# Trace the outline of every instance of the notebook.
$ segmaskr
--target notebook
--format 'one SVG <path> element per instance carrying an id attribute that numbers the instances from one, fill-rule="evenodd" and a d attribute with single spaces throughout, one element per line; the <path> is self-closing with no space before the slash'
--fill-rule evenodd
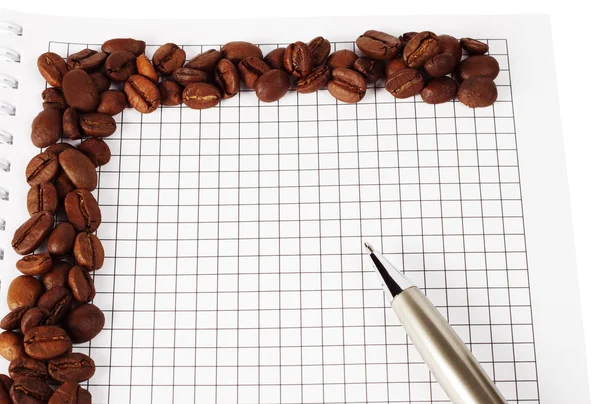
<path id="1" fill-rule="evenodd" d="M 46 85 L 36 68 L 37 55 L 50 50 L 65 57 L 84 48 L 98 49 L 105 40 L 119 36 L 145 40 L 149 57 L 162 43 L 175 42 L 191 56 L 236 39 L 259 44 L 263 52 L 320 35 L 331 40 L 332 50 L 355 49 L 354 39 L 369 28 L 392 33 L 427 30 L 483 40 L 500 65 L 498 101 L 491 107 L 472 110 L 455 101 L 434 106 L 423 103 L 419 96 L 403 100 L 393 98 L 380 83 L 370 86 L 364 99 L 354 106 L 336 101 L 325 89 L 309 95 L 291 91 L 275 104 L 261 104 L 250 89 L 203 112 L 184 107 L 164 107 L 146 116 L 130 108 L 116 118 L 118 131 L 106 140 L 113 154 L 110 163 L 100 168 L 96 192 L 104 220 L 97 233 L 106 250 L 105 266 L 93 273 L 97 294 L 93 302 L 105 312 L 106 326 L 96 338 L 73 349 L 90 355 L 96 363 L 96 374 L 82 385 L 91 392 L 95 403 L 448 403 L 390 309 L 361 245 L 369 241 L 420 286 L 470 348 L 510 403 L 589 403 L 566 174 L 558 108 L 549 17 L 537 16 L 380 16 L 358 18 L 172 21 L 45 17 L 1 11 L 0 18 L 0 111 L 0 246 L 0 316 L 9 311 L 4 301 L 18 257 L 9 245 L 14 231 L 28 216 L 25 201 L 28 188 L 23 173 L 28 160 L 38 152 L 29 139 L 31 121 L 41 109 L 40 93 Z M 0 371 L 6 373 L 7 361 L 0 360 Z"/>

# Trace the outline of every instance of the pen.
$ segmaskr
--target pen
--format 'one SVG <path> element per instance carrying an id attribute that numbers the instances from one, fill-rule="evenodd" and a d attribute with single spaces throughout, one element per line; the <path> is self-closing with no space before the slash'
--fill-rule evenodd
<path id="1" fill-rule="evenodd" d="M 370 244 L 365 243 L 376 272 L 382 282 L 383 287 L 394 311 L 408 336 L 438 382 L 454 404 L 494 404 L 507 403 L 492 381 L 460 338 L 440 313 L 418 287 L 413 284 L 376 250 Z"/>

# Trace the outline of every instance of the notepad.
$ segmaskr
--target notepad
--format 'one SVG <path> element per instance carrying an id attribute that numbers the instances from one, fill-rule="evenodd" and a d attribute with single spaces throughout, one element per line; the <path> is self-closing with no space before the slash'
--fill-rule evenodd
<path id="1" fill-rule="evenodd" d="M 249 89 L 209 110 L 197 111 L 184 106 L 164 107 L 147 116 L 130 109 L 117 116 L 117 132 L 106 140 L 113 154 L 110 163 L 100 168 L 96 195 L 104 220 L 97 234 L 107 251 L 104 266 L 93 274 L 97 292 L 94 302 L 106 315 L 106 328 L 92 341 L 73 348 L 92 356 L 97 372 L 85 385 L 96 403 L 438 403 L 449 402 L 411 344 L 388 305 L 361 245 L 367 240 L 417 284 L 455 328 L 510 403 L 589 403 L 571 227 L 548 18 L 536 16 L 392 17 L 256 20 L 182 22 L 46 18 L 3 11 L 0 39 L 0 76 L 11 89 L 0 89 L 3 112 L 17 111 L 14 116 L 0 116 L 1 216 L 5 229 L 1 231 L 0 294 L 3 303 L 8 285 L 18 273 L 10 242 L 13 232 L 27 217 L 24 166 L 38 152 L 29 141 L 30 122 L 41 109 L 40 93 L 46 86 L 34 63 L 38 55 L 49 50 L 65 57 L 87 47 L 95 49 L 111 37 L 132 37 L 146 41 L 149 56 L 166 41 L 179 44 L 189 57 L 236 39 L 259 44 L 264 53 L 292 42 L 325 35 L 334 50 L 355 49 L 354 39 L 369 28 L 396 34 L 426 30 L 481 39 L 499 63 L 498 100 L 492 107 L 472 110 L 456 101 L 432 107 L 419 98 L 393 99 L 380 82 L 370 85 L 364 100 L 354 105 L 339 103 L 325 89 L 309 95 L 291 91 L 275 104 L 261 103 Z M 6 373 L 7 363 L 0 359 L 0 369 Z M 0 303 L 0 315 L 9 309 Z"/>

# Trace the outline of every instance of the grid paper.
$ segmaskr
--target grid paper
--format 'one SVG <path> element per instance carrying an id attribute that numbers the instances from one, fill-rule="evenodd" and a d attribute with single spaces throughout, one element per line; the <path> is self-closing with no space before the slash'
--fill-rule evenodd
<path id="1" fill-rule="evenodd" d="M 397 323 L 361 245 L 368 240 L 420 287 L 459 333 L 510 403 L 539 403 L 517 152 L 506 39 L 487 40 L 500 66 L 498 102 L 489 108 L 471 110 L 456 102 L 430 106 L 417 99 L 397 100 L 380 87 L 370 89 L 358 105 L 339 104 L 325 89 L 311 95 L 291 91 L 276 104 L 263 104 L 248 90 L 210 110 L 196 111 L 183 107 L 164 107 L 145 117 L 130 108 L 117 118 L 118 132 L 106 140 L 113 154 L 110 163 L 100 169 L 97 196 L 104 218 L 98 233 L 106 251 L 105 266 L 94 273 L 97 294 L 94 302 L 106 313 L 106 328 L 93 341 L 73 349 L 91 355 L 98 369 L 87 385 L 97 403 L 172 403 L 449 403 Z M 48 49 L 63 56 L 98 45 L 50 42 Z M 189 57 L 219 45 L 207 46 L 183 46 Z M 334 43 L 331 50 L 354 49 L 354 42 Z M 260 45 L 264 53 L 284 44 Z M 148 46 L 147 55 L 152 55 L 158 46 Z"/>

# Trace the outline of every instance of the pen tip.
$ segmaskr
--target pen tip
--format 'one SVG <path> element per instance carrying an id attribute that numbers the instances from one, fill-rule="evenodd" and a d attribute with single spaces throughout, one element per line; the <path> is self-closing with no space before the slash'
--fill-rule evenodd
<path id="1" fill-rule="evenodd" d="M 364 245 L 367 250 L 371 253 L 375 252 L 374 251 L 374 249 L 369 243 L 365 242 Z"/>

